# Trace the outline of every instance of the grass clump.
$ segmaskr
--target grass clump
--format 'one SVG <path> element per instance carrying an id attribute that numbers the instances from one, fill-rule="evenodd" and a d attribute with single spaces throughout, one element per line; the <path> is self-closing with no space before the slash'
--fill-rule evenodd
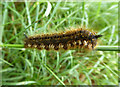
<path id="1" fill-rule="evenodd" d="M 61 51 L 55 52 L 57 51 L 51 51 L 30 49 L 12 48 L 2 48 L 2 57 L 1 59 L 3 68 L 0 72 L 2 72 L 2 81 L 3 85 L 118 85 L 118 57 L 116 51 L 94 51 L 87 53 L 81 53 L 74 50 Z M 92 29 L 91 31 L 97 31 L 98 33 L 103 35 L 99 42 L 100 45 L 108 45 L 113 46 L 118 45 L 118 31 L 117 27 L 118 23 L 118 3 L 108 2 L 51 2 L 15 2 L 2 2 L 3 23 L 2 43 L 11 44 L 24 44 L 24 35 L 23 37 L 24 32 L 29 35 L 58 32 L 63 31 L 67 28 L 81 26 Z M 39 22 L 35 23 L 36 20 L 40 20 Z"/>

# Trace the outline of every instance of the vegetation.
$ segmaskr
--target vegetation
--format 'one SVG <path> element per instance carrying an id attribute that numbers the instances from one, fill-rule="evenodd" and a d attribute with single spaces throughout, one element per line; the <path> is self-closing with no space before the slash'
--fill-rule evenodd
<path id="1" fill-rule="evenodd" d="M 2 84 L 5 85 L 118 85 L 118 51 L 94 51 L 82 53 L 80 51 L 72 50 L 62 51 L 57 51 L 51 50 L 51 51 L 31 49 L 27 49 L 12 47 L 14 48 L 5 47 L 7 48 L 2 48 L 2 55 L 0 59 L 2 62 L 2 70 L 0 70 L 2 73 Z M 58 32 L 65 31 L 66 29 L 75 28 L 82 26 L 86 27 L 89 30 L 97 32 L 103 35 L 99 41 L 99 45 L 112 46 L 117 46 L 118 44 L 118 3 L 108 2 L 52 2 L 2 2 L 2 13 L 3 17 L 2 18 L 3 26 L 0 30 L 2 33 L 0 36 L 2 44 L 16 44 L 23 45 L 25 38 L 23 34 L 26 33 L 29 37 L 29 35 Z"/>

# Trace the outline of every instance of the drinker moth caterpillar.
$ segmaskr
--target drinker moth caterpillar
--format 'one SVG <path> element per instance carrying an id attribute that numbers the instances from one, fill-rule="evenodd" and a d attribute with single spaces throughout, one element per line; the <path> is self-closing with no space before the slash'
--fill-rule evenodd
<path id="1" fill-rule="evenodd" d="M 56 50 L 63 49 L 65 50 L 70 49 L 74 49 L 78 48 L 79 49 L 83 48 L 94 49 L 94 47 L 95 47 L 97 43 L 97 39 L 103 35 L 96 35 L 96 34 L 89 31 L 85 29 L 79 28 L 78 29 L 70 30 L 69 30 L 65 32 L 57 33 L 49 34 L 37 35 L 26 37 L 28 36 L 24 34 L 26 38 L 24 42 L 24 47 L 27 48 L 35 48 L 40 50 L 44 49 L 49 50 Z"/>

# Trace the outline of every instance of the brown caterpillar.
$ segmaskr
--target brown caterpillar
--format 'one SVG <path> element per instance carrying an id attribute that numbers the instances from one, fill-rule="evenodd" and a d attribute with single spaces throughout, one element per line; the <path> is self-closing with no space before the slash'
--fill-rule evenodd
<path id="1" fill-rule="evenodd" d="M 63 49 L 67 50 L 68 49 L 83 48 L 94 49 L 94 47 L 95 47 L 97 43 L 97 39 L 103 35 L 96 35 L 96 34 L 91 32 L 87 30 L 85 30 L 81 28 L 78 29 L 72 30 L 70 30 L 65 32 L 59 33 L 48 34 L 38 35 L 28 37 L 25 35 L 26 38 L 24 42 L 24 47 L 27 48 L 36 48 L 40 50 L 44 49 L 48 50 L 52 49 L 56 50 Z"/>

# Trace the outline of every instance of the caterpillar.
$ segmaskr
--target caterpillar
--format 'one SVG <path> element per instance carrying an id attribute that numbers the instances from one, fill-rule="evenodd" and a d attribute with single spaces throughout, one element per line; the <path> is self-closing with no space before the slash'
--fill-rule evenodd
<path id="1" fill-rule="evenodd" d="M 27 48 L 35 48 L 40 50 L 44 49 L 48 50 L 52 49 L 54 50 L 65 49 L 63 50 L 72 49 L 79 48 L 79 49 L 83 48 L 94 49 L 94 48 L 97 44 L 97 39 L 103 35 L 96 35 L 96 33 L 93 33 L 85 29 L 79 28 L 78 29 L 70 30 L 69 30 L 65 32 L 58 33 L 48 34 L 36 35 L 27 37 L 27 35 L 25 35 L 26 39 L 24 41 L 24 47 Z"/>

